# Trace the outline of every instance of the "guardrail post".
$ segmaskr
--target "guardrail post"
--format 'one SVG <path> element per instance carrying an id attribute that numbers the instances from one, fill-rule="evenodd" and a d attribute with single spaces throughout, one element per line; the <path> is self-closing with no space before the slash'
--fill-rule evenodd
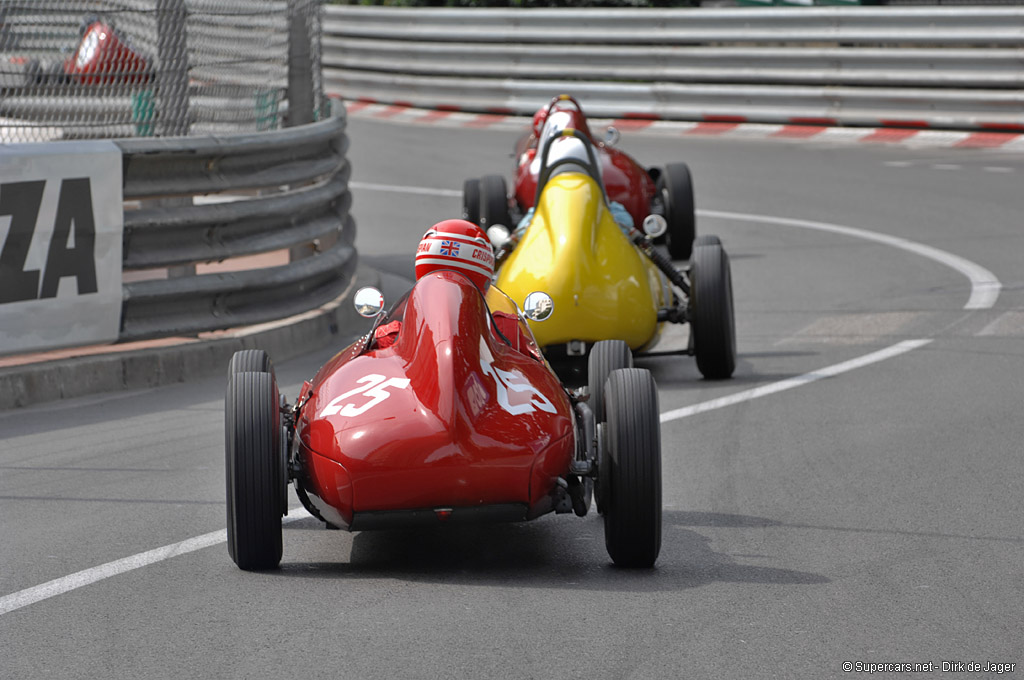
<path id="1" fill-rule="evenodd" d="M 159 135 L 164 136 L 187 136 L 189 131 L 188 110 L 188 67 L 186 13 L 185 3 L 180 0 L 156 0 L 158 66 L 157 75 L 157 116 Z M 193 204 L 192 197 L 166 197 L 142 201 L 143 207 L 179 207 Z M 191 264 L 168 267 L 168 278 L 175 278 L 196 275 L 196 266 Z"/>
<path id="2" fill-rule="evenodd" d="M 315 0 L 288 0 L 289 43 L 288 60 L 288 81 L 287 88 L 288 110 L 284 120 L 284 127 L 292 127 L 314 122 L 313 63 L 310 42 L 310 12 L 316 11 Z M 316 247 L 312 244 L 303 244 L 289 248 L 289 260 L 293 262 L 316 255 Z"/>
<path id="3" fill-rule="evenodd" d="M 318 10 L 314 0 L 288 0 L 289 39 L 288 78 L 287 92 L 288 110 L 285 122 L 286 128 L 314 122 L 313 63 L 310 41 L 310 13 Z"/>
<path id="4" fill-rule="evenodd" d="M 188 65 L 186 19 L 187 13 L 183 0 L 156 0 L 158 66 L 156 79 L 157 83 L 159 134 L 163 136 L 187 136 L 189 127 L 188 114 Z"/>

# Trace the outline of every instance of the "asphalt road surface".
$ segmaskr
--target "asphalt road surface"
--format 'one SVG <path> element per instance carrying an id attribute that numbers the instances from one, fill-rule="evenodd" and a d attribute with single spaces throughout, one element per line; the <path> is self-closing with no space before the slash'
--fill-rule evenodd
<path id="1" fill-rule="evenodd" d="M 733 380 L 702 381 L 691 357 L 663 356 L 637 360 L 657 379 L 663 417 L 664 543 L 656 568 L 645 572 L 616 569 L 605 552 L 601 517 L 548 516 L 532 523 L 452 530 L 364 533 L 329 531 L 301 512 L 289 516 L 280 571 L 247 574 L 233 566 L 224 543 L 223 378 L 0 413 L 0 679 L 68 678 L 826 678 L 859 675 L 873 664 L 932 663 L 931 677 L 943 675 L 943 664 L 1012 664 L 1024 674 L 1024 191 L 1024 156 L 1002 152 L 689 138 L 624 132 L 620 146 L 649 166 L 686 160 L 695 178 L 699 233 L 718 233 L 732 258 L 739 357 Z M 489 173 L 511 174 L 514 132 L 349 122 L 358 246 L 365 262 L 397 275 L 411 275 L 414 246 L 430 223 L 459 214 L 462 179 Z M 277 366 L 283 390 L 291 396 L 335 348 Z M 685 330 L 673 329 L 667 348 L 685 343 Z"/>

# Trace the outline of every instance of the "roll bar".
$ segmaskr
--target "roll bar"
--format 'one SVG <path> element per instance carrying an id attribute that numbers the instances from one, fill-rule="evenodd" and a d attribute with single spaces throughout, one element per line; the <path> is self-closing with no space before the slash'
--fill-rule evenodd
<path id="1" fill-rule="evenodd" d="M 554 170 L 563 165 L 572 164 L 580 166 L 597 183 L 603 199 L 608 203 L 600 166 L 592 141 L 582 132 L 573 128 L 566 128 L 551 133 L 542 143 L 540 162 L 534 205 L 538 204 L 544 187 L 549 180 Z M 586 164 L 578 159 L 565 158 L 560 159 L 549 165 L 548 160 L 551 148 L 556 140 L 565 137 L 574 137 L 582 142 L 587 152 L 588 160 Z"/>

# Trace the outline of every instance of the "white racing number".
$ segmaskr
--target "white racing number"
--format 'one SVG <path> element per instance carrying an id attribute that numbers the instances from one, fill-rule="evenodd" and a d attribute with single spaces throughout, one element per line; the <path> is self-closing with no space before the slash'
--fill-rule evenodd
<path id="1" fill-rule="evenodd" d="M 513 415 L 519 415 L 532 412 L 537 409 L 550 413 L 557 413 L 554 405 L 522 376 L 496 367 L 492 365 L 493 357 L 481 339 L 480 365 L 484 374 L 492 376 L 495 380 L 497 395 L 497 400 L 502 409 Z M 518 393 L 525 392 L 531 395 L 526 402 L 513 405 L 509 400 L 509 390 Z"/>
<path id="2" fill-rule="evenodd" d="M 408 387 L 410 383 L 409 378 L 390 378 L 377 374 L 369 374 L 355 381 L 360 386 L 336 397 L 321 411 L 318 417 L 322 418 L 327 416 L 340 415 L 348 417 L 357 416 L 367 411 L 374 406 L 387 399 L 390 395 L 387 388 L 392 387 L 403 389 Z M 358 396 L 371 397 L 362 403 L 354 402 L 346 402 L 349 398 Z"/>

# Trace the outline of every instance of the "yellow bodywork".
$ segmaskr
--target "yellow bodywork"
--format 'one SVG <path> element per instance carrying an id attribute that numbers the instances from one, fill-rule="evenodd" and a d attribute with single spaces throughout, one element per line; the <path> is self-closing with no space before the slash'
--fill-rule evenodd
<path id="1" fill-rule="evenodd" d="M 547 292 L 554 300 L 554 312 L 550 320 L 529 323 L 539 345 L 545 347 L 577 340 L 590 344 L 599 340 L 622 339 L 634 350 L 647 348 L 656 342 L 662 328 L 657 319 L 657 309 L 668 305 L 671 290 L 667 281 L 652 262 L 632 244 L 616 223 L 604 200 L 600 187 L 590 176 L 575 171 L 555 175 L 544 187 L 531 222 L 520 242 L 499 268 L 496 284 L 521 307 L 527 294 L 537 290 Z"/>

